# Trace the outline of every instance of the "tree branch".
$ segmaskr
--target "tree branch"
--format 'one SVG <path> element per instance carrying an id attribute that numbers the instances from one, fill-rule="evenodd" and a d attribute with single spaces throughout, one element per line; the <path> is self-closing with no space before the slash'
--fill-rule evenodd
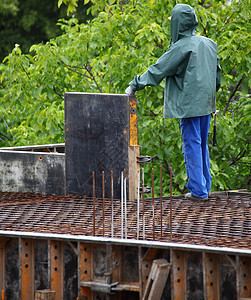
<path id="1" fill-rule="evenodd" d="M 56 89 L 54 85 L 53 88 L 54 93 L 63 99 L 64 99 L 64 96 L 61 94 L 57 92 L 56 93 Z"/>
<path id="2" fill-rule="evenodd" d="M 245 77 L 245 76 L 244 74 L 242 78 L 241 78 L 232 92 L 227 102 L 226 106 L 224 110 L 223 115 L 225 115 L 232 100 L 234 96 L 241 84 Z"/>

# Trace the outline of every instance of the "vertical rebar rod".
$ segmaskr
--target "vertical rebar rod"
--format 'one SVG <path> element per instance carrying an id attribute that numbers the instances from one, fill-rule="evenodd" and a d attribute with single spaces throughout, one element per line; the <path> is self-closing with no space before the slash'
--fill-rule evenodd
<path id="1" fill-rule="evenodd" d="M 137 197 L 137 239 L 139 239 L 139 218 L 140 202 L 140 191 L 139 193 L 140 187 L 140 171 L 138 171 L 138 182 Z"/>
<path id="2" fill-rule="evenodd" d="M 145 239 L 145 206 L 144 191 L 144 168 L 142 168 L 142 197 L 143 213 L 143 239 Z"/>
<path id="3" fill-rule="evenodd" d="M 93 236 L 95 236 L 95 173 L 93 170 Z"/>
<path id="4" fill-rule="evenodd" d="M 103 204 L 103 237 L 105 234 L 105 184 L 104 171 L 102 171 L 102 188 Z"/>
<path id="5" fill-rule="evenodd" d="M 172 239 L 172 168 L 170 168 L 170 235 Z"/>
<path id="6" fill-rule="evenodd" d="M 163 198 L 162 183 L 162 166 L 160 166 L 160 210 L 161 216 L 160 214 L 161 229 L 161 239 L 163 234 L 162 221 L 162 213 L 163 215 L 162 208 L 162 204 L 163 200 L 162 196 Z"/>
<path id="7" fill-rule="evenodd" d="M 113 182 L 113 170 L 111 170 L 111 213 L 112 217 L 111 224 L 111 235 L 112 239 L 114 235 L 114 215 L 113 200 L 113 195 L 114 191 Z"/>
<path id="8" fill-rule="evenodd" d="M 123 172 L 121 172 L 121 237 L 123 240 L 123 229 L 124 231 L 123 226 L 123 209 L 124 205 L 123 200 L 124 193 L 123 191 L 124 181 L 123 176 Z"/>
<path id="9" fill-rule="evenodd" d="M 124 210 L 125 218 L 125 238 L 127 238 L 127 204 L 126 189 L 127 191 L 126 184 L 126 169 L 124 169 L 124 202 L 125 206 Z"/>
<path id="10" fill-rule="evenodd" d="M 155 240 L 155 209 L 154 205 L 155 207 L 154 198 L 154 172 L 152 167 L 152 205 L 153 221 L 153 240 Z"/>

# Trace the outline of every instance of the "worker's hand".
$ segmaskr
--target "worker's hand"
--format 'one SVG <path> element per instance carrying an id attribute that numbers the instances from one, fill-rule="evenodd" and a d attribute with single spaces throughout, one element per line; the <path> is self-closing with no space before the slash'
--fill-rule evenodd
<path id="1" fill-rule="evenodd" d="M 134 90 L 130 87 L 132 86 L 128 86 L 126 90 L 125 91 L 126 94 L 130 96 L 133 95 L 134 95 Z"/>

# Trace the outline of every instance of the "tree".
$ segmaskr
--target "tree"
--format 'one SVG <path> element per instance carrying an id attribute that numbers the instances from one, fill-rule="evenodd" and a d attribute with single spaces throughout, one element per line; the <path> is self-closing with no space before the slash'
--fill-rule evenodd
<path id="1" fill-rule="evenodd" d="M 46 43 L 50 38 L 54 38 L 62 33 L 59 26 L 56 25 L 58 18 L 67 18 L 67 7 L 65 6 L 58 7 L 57 0 L 52 1 L 48 0 L 38 1 L 40 0 L 24 0 L 20 1 L 16 0 L 1 0 L 0 5 L 0 38 L 1 42 L 0 47 L 0 61 L 11 52 L 15 44 L 19 44 L 23 52 L 27 53 L 31 45 L 42 42 Z M 89 5 L 85 5 L 80 9 L 76 9 L 74 12 L 75 17 L 82 22 L 86 21 L 87 19 L 86 11 Z"/>
<path id="2" fill-rule="evenodd" d="M 0 110 L 0 116 L 4 121 L 1 126 L 3 145 L 48 143 L 64 141 L 64 92 L 90 92 L 123 93 L 135 74 L 140 74 L 168 49 L 170 41 L 170 24 L 169 17 L 173 7 L 177 1 L 164 0 L 135 1 L 93 0 L 88 12 L 95 16 L 88 24 L 79 24 L 76 18 L 60 21 L 61 28 L 64 33 L 44 44 L 32 45 L 30 54 L 22 54 L 18 44 L 0 67 L 1 73 L 0 79 L 1 85 L 0 93 L 2 104 Z M 212 146 L 212 135 L 209 142 L 214 190 L 250 187 L 250 126 L 249 122 L 250 108 L 248 90 L 250 85 L 249 72 L 250 67 L 249 48 L 250 32 L 248 4 L 244 1 L 233 1 L 230 5 L 215 0 L 201 4 L 196 1 L 186 1 L 196 9 L 199 19 L 198 31 L 218 42 L 223 75 L 222 86 L 218 94 L 217 108 L 220 112 L 217 129 L 217 146 Z M 168 193 L 170 166 L 174 171 L 173 185 L 175 193 L 184 193 L 186 184 L 186 174 L 182 154 L 182 143 L 177 119 L 162 119 L 164 80 L 160 86 L 148 88 L 137 93 L 140 143 L 142 147 L 142 154 L 157 155 L 155 167 L 161 164 L 164 168 L 164 191 Z M 145 170 L 149 171 L 152 165 L 148 164 Z M 156 177 L 156 187 L 160 180 Z M 75 0 L 68 3 L 76 4 Z M 91 1 L 85 0 L 85 4 Z"/>

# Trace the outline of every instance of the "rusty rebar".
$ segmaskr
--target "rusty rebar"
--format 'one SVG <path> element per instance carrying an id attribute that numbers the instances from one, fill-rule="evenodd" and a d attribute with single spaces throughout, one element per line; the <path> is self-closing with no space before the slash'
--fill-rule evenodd
<path id="1" fill-rule="evenodd" d="M 93 236 L 95 236 L 95 173 L 93 170 Z"/>
<path id="2" fill-rule="evenodd" d="M 124 210 L 125 218 L 125 238 L 127 238 L 127 199 L 126 194 L 127 188 L 126 183 L 127 185 L 126 178 L 126 169 L 124 169 L 124 202 L 125 206 Z"/>
<path id="3" fill-rule="evenodd" d="M 162 214 L 163 216 L 162 206 L 163 202 L 162 204 L 163 201 L 162 196 L 163 198 L 162 183 L 162 166 L 160 166 L 160 207 L 161 213 L 160 211 L 161 216 L 160 214 L 161 229 L 161 239 L 163 234 L 162 221 Z"/>
<path id="4" fill-rule="evenodd" d="M 152 167 L 152 205 L 153 221 L 153 240 L 155 240 L 155 213 L 154 198 L 154 172 Z"/>
<path id="5" fill-rule="evenodd" d="M 170 168 L 170 235 L 172 239 L 172 168 Z"/>
<path id="6" fill-rule="evenodd" d="M 123 191 L 124 181 L 123 176 L 123 172 L 121 172 L 121 238 L 123 239 L 123 217 L 124 219 L 123 213 L 123 209 L 124 205 L 123 200 L 124 193 Z"/>
<path id="7" fill-rule="evenodd" d="M 104 171 L 102 171 L 102 191 L 103 207 L 103 237 L 105 234 L 105 180 Z"/>
<path id="8" fill-rule="evenodd" d="M 113 239 L 114 233 L 114 210 L 113 203 L 114 191 L 113 182 L 114 184 L 113 179 L 113 170 L 111 170 L 111 206 L 112 216 L 111 220 L 112 218 L 111 223 L 111 235 Z"/>

